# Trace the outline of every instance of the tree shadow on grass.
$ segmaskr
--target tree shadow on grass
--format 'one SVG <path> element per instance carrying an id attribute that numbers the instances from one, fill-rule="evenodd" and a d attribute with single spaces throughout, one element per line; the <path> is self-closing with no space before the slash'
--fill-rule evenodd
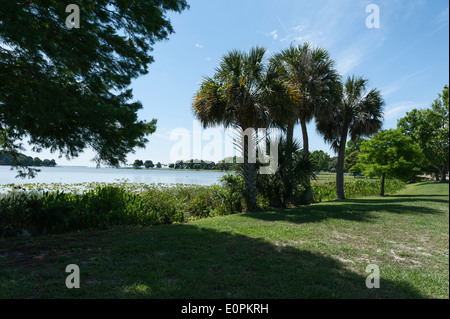
<path id="1" fill-rule="evenodd" d="M 449 204 L 449 199 L 436 199 L 432 197 L 428 196 L 422 196 L 418 195 L 408 196 L 396 195 L 394 196 L 388 196 L 378 199 L 355 199 L 351 202 L 358 203 L 363 203 L 372 204 L 380 206 L 381 205 L 390 206 L 394 203 L 403 204 L 418 202 L 436 203 Z M 419 207 L 425 208 L 424 212 L 427 212 L 426 207 L 420 206 L 416 206 Z M 440 195 L 436 197 L 446 197 L 441 195 Z M 408 207 L 411 205 L 403 205 Z"/>
<path id="2" fill-rule="evenodd" d="M 292 299 L 315 298 L 424 298 L 421 294 L 408 283 L 381 279 L 382 288 L 371 290 L 366 287 L 366 277 L 346 268 L 344 264 L 332 258 L 291 247 L 276 246 L 266 241 L 229 233 L 183 225 L 175 229 L 176 242 L 166 237 L 162 238 L 160 244 L 154 243 L 150 245 L 153 257 L 147 257 L 149 262 L 144 271 L 140 268 L 135 270 L 140 272 L 137 278 L 128 278 L 125 287 L 130 287 L 130 284 L 143 283 L 155 290 L 140 297 L 173 298 L 245 298 Z M 128 297 L 133 296 L 133 292 L 124 288 L 122 296 Z M 363 273 L 368 264 L 361 264 L 357 266 Z M 162 273 L 156 277 L 150 275 L 157 270 Z M 159 258 L 158 262 L 151 262 L 157 255 Z"/>
<path id="3" fill-rule="evenodd" d="M 352 265 L 358 272 L 348 269 L 345 264 L 333 258 L 288 246 L 277 246 L 267 241 L 192 225 L 186 224 L 141 229 L 129 228 L 101 232 L 101 237 L 83 239 L 83 235 L 73 234 L 70 239 L 86 248 L 63 259 L 49 260 L 49 255 L 41 258 L 29 269 L 17 267 L 9 272 L 2 283 L 3 293 L 20 292 L 19 298 L 141 298 L 164 299 L 278 299 L 335 298 L 341 299 L 354 298 L 421 298 L 425 297 L 408 282 L 383 279 L 383 265 L 380 265 L 381 275 L 381 289 L 367 289 L 366 284 L 366 263 Z M 65 277 L 64 270 L 68 263 L 80 265 L 81 289 L 66 289 L 64 283 Z M 52 246 L 52 251 L 63 251 L 68 243 L 62 236 L 58 242 L 61 247 Z M 33 259 L 32 255 L 20 257 Z M 28 287 L 29 295 L 22 287 Z"/>

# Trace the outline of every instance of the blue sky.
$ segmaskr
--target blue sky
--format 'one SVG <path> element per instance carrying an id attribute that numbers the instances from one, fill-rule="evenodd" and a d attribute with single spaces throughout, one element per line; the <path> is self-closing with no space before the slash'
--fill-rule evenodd
<path id="1" fill-rule="evenodd" d="M 146 149 L 140 149 L 128 157 L 129 162 L 139 159 L 165 163 L 170 163 L 170 154 L 177 142 L 170 137 L 174 129 L 182 128 L 191 132 L 194 139 L 194 117 L 191 109 L 192 99 L 203 76 L 212 76 L 218 62 L 224 54 L 233 49 L 247 50 L 256 45 L 264 46 L 268 51 L 268 56 L 286 48 L 291 44 L 300 44 L 306 41 L 328 50 L 343 78 L 349 75 L 364 76 L 369 79 L 369 85 L 380 89 L 386 102 L 384 128 L 396 127 L 397 120 L 414 108 L 427 108 L 449 80 L 449 3 L 445 0 L 393 0 L 377 1 L 335 0 L 188 0 L 191 8 L 181 14 L 169 14 L 175 32 L 168 40 L 155 44 L 153 54 L 155 61 L 149 68 L 149 74 L 133 81 L 134 99 L 141 101 L 144 107 L 139 113 L 140 118 L 148 121 L 154 118 L 158 118 L 158 130 L 150 138 Z M 95 166 L 91 159 L 94 155 L 89 149 L 71 162 L 44 151 L 38 155 L 42 158 L 55 158 L 60 165 L 78 165 Z M 370 14 L 365 11 L 368 4 L 376 4 L 380 9 L 380 28 L 366 28 L 366 19 Z M 311 150 L 323 150 L 334 156 L 330 148 L 316 132 L 312 123 L 309 128 Z M 204 160 L 219 160 L 218 155 L 227 155 L 225 151 L 204 155 Z M 296 127 L 295 137 L 301 141 L 301 129 Z M 223 130 L 219 128 L 211 132 L 223 136 Z M 37 155 L 28 151 L 28 155 Z M 209 142 L 205 140 L 203 146 Z"/>

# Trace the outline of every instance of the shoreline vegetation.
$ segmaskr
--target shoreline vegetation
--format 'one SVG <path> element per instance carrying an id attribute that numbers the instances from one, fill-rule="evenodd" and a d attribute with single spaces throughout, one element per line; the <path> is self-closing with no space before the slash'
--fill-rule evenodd
<path id="1" fill-rule="evenodd" d="M 7 192 L 0 195 L 0 237 L 17 236 L 24 232 L 31 235 L 65 233 L 93 228 L 100 229 L 123 225 L 136 226 L 146 226 L 173 223 L 182 223 L 194 220 L 242 213 L 247 211 L 240 176 L 229 174 L 221 178 L 220 184 L 208 186 L 181 184 L 152 184 L 119 182 L 115 183 L 39 184 L 3 185 L 1 189 Z M 353 198 L 378 195 L 381 180 L 348 179 L 345 183 L 345 189 L 349 198 Z M 333 201 L 336 187 L 331 174 L 311 184 L 316 202 Z M 392 194 L 404 188 L 406 183 L 396 180 L 386 180 L 386 194 Z M 271 198 L 258 195 L 258 206 L 264 211 L 277 208 L 276 204 L 271 203 Z M 299 193 L 305 192 L 302 188 Z"/>

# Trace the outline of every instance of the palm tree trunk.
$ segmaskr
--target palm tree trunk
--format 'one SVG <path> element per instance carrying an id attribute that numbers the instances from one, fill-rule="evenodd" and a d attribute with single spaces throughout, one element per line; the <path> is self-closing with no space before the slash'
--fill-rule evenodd
<path id="1" fill-rule="evenodd" d="M 244 158 L 243 172 L 244 182 L 244 191 L 246 196 L 247 208 L 248 212 L 253 212 L 257 210 L 256 181 L 256 168 L 254 163 L 249 163 L 249 141 L 249 137 L 244 136 L 244 148 L 243 152 Z"/>
<path id="2" fill-rule="evenodd" d="M 345 154 L 347 135 L 348 128 L 347 125 L 344 125 L 344 128 L 340 138 L 338 155 L 338 159 L 336 171 L 336 200 L 344 200 L 345 198 L 344 187 L 344 168 Z"/>
<path id="3" fill-rule="evenodd" d="M 385 184 L 386 174 L 384 173 L 382 174 L 381 187 L 380 196 L 385 196 Z"/>
<path id="4" fill-rule="evenodd" d="M 293 155 L 292 150 L 294 130 L 295 125 L 295 121 L 288 122 L 286 134 L 287 149 L 286 160 L 289 165 L 290 169 L 292 169 L 293 159 Z M 285 201 L 284 205 L 288 205 L 292 203 L 293 201 L 294 181 L 289 177 L 288 177 L 284 179 L 285 186 L 286 188 Z"/>
<path id="5" fill-rule="evenodd" d="M 292 145 L 293 141 L 294 130 L 295 122 L 293 121 L 287 125 L 286 137 L 286 141 L 288 145 Z M 288 157 L 292 158 L 292 153 L 291 153 L 287 155 L 290 156 Z"/>
<path id="6" fill-rule="evenodd" d="M 309 148 L 309 141 L 306 122 L 304 119 L 300 119 L 301 129 L 302 127 L 303 146 L 304 156 L 306 160 L 308 160 L 310 155 Z M 313 203 L 314 199 L 313 195 L 310 181 L 310 177 L 308 176 L 307 178 L 305 188 L 306 186 L 306 198 L 307 204 Z"/>

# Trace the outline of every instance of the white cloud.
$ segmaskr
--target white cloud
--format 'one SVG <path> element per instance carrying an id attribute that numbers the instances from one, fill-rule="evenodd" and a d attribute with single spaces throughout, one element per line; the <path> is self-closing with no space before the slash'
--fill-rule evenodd
<path id="1" fill-rule="evenodd" d="M 197 43 L 194 45 L 198 48 L 204 48 L 204 46 L 198 43 Z"/>
<path id="2" fill-rule="evenodd" d="M 351 70 L 357 66 L 363 61 L 363 57 L 362 53 L 355 51 L 351 50 L 354 52 L 348 52 L 341 54 L 340 58 L 336 59 L 336 68 L 340 74 L 344 76 L 348 74 Z"/>
<path id="3" fill-rule="evenodd" d="M 394 82 L 389 85 L 382 88 L 381 87 L 381 92 L 383 96 L 387 96 L 401 89 L 409 86 L 413 83 L 417 82 L 423 78 L 423 74 L 430 68 L 426 68 L 412 73 Z"/>
<path id="4" fill-rule="evenodd" d="M 406 113 L 416 108 L 420 109 L 425 107 L 425 104 L 419 104 L 414 102 L 408 101 L 401 101 L 403 102 L 399 102 L 386 106 L 384 116 L 385 120 L 393 120 L 406 116 Z"/>
<path id="5" fill-rule="evenodd" d="M 436 18 L 435 17 L 434 23 L 438 26 L 436 31 L 448 26 L 449 24 L 449 7 L 448 7 L 441 12 L 440 12 Z"/>
<path id="6" fill-rule="evenodd" d="M 275 30 L 270 33 L 270 35 L 274 38 L 272 39 L 277 40 L 279 36 L 278 34 L 278 30 Z"/>

